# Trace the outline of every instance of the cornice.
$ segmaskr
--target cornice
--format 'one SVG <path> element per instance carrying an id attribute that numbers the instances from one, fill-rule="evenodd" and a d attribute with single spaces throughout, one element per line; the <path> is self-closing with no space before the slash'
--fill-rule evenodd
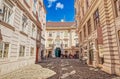
<path id="1" fill-rule="evenodd" d="M 20 9 L 25 13 L 27 14 L 27 15 L 37 26 L 39 28 L 42 30 L 41 25 L 41 23 L 37 21 L 37 18 L 32 16 L 32 14 L 25 8 L 23 4 L 20 4 L 22 3 L 18 0 L 15 2 Z M 35 20 L 35 18 L 36 18 L 36 19 Z"/>
<path id="2" fill-rule="evenodd" d="M 94 0 L 91 5 L 88 9 L 86 13 L 82 19 L 80 23 L 80 26 L 78 26 L 78 29 L 80 29 L 80 27 L 83 23 L 84 24 L 85 21 L 88 17 L 92 10 L 96 5 L 98 1 L 99 0 Z"/>

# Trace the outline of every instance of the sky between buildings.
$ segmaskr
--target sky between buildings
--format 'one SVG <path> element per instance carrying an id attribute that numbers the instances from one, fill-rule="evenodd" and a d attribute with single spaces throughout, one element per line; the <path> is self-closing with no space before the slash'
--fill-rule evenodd
<path id="1" fill-rule="evenodd" d="M 58 22 L 62 21 L 69 22 L 73 22 L 74 20 L 74 13 L 75 15 L 74 6 L 74 0 L 44 0 L 44 2 L 47 12 L 47 21 L 54 22 Z"/>

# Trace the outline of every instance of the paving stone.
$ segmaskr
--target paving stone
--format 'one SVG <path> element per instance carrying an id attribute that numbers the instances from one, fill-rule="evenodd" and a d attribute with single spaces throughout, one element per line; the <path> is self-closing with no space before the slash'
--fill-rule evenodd
<path id="1" fill-rule="evenodd" d="M 61 78 L 63 79 L 69 76 L 71 74 L 68 73 L 66 73 L 64 74 L 59 78 Z"/>
<path id="2" fill-rule="evenodd" d="M 66 68 L 62 68 L 62 70 L 69 70 Z"/>
<path id="3" fill-rule="evenodd" d="M 72 75 L 76 73 L 76 71 L 74 70 L 70 72 L 70 75 Z"/>
<path id="4" fill-rule="evenodd" d="M 89 70 L 94 70 L 96 68 L 89 68 Z"/>

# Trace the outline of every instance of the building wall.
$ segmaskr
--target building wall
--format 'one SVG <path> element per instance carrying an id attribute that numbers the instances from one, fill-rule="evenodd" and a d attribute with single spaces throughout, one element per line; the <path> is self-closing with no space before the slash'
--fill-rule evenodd
<path id="1" fill-rule="evenodd" d="M 46 29 L 46 54 L 48 54 L 50 50 L 52 53 L 52 55 L 54 55 L 56 47 L 60 47 L 63 54 L 64 54 L 66 50 L 67 51 L 69 55 L 70 53 L 74 55 L 76 52 L 77 51 L 79 51 L 79 49 L 80 48 L 76 47 L 76 43 L 78 43 L 74 40 L 78 39 L 78 37 L 76 33 L 76 28 L 74 27 L 75 28 L 67 27 L 63 28 L 65 27 L 58 27 L 60 28 L 56 27 L 49 27 L 49 25 Z M 58 38 L 57 35 L 58 31 L 60 34 L 60 35 Z M 60 41 L 60 44 L 58 45 L 57 46 L 57 41 Z M 51 35 L 53 36 L 49 36 L 49 33 L 53 34 Z M 64 34 L 67 33 L 67 36 Z M 65 46 L 66 43 L 67 46 Z M 50 45 L 52 46 L 49 46 Z"/>
<path id="2" fill-rule="evenodd" d="M 99 66 L 103 68 L 101 69 L 107 72 L 112 74 L 116 74 L 120 75 L 119 64 L 120 64 L 119 62 L 120 60 L 118 48 L 118 41 L 116 27 L 117 21 L 117 19 L 115 23 L 114 3 L 113 0 L 91 0 L 91 1 L 88 8 L 84 8 L 84 17 L 82 11 L 79 12 L 77 9 L 79 9 L 80 6 L 82 10 L 82 6 L 86 6 L 87 5 L 85 1 L 83 3 L 83 0 L 80 0 L 80 2 L 78 1 L 76 1 L 75 7 L 77 8 L 76 19 L 78 23 L 79 27 L 78 25 L 79 35 L 81 31 L 82 32 L 82 36 L 80 35 L 79 39 L 83 39 L 80 42 L 80 46 L 82 50 L 81 54 L 82 53 L 87 53 L 88 60 L 88 64 L 90 64 L 89 56 L 90 50 L 91 49 L 90 46 L 92 46 L 93 54 L 93 66 Z M 93 15 L 94 13 L 98 8 L 99 12 L 100 28 L 97 27 L 96 31 L 94 28 L 95 27 Z M 88 34 L 85 39 L 84 34 L 84 25 L 88 26 L 87 25 L 87 22 L 90 18 L 91 20 L 92 32 L 89 36 L 88 32 L 85 33 Z M 103 58 L 104 62 L 102 63 L 100 63 L 100 58 Z M 82 21 L 79 21 L 78 20 L 79 16 L 81 20 Z M 98 41 L 98 43 L 96 43 L 96 38 Z M 88 30 L 88 27 L 85 28 Z M 84 5 L 81 4 L 84 3 Z M 102 56 L 102 57 L 100 56 L 101 54 Z M 99 37 L 101 36 L 102 38 Z M 85 48 L 86 47 L 88 48 Z"/>
<path id="3" fill-rule="evenodd" d="M 40 22 L 38 22 L 36 16 L 33 15 L 32 10 L 32 6 L 28 6 L 33 4 L 34 3 L 30 0 L 30 4 L 29 5 L 24 2 L 24 0 L 20 0 L 20 1 L 18 0 L 15 2 L 11 0 L 8 1 L 6 0 L 7 2 L 4 2 L 5 0 L 2 0 L 0 3 L 3 4 L 2 2 L 6 3 L 4 4 L 9 4 L 10 2 L 10 5 L 13 5 L 12 11 L 13 9 L 13 14 L 10 16 L 9 21 L 9 22 L 2 20 L 3 16 L 0 16 L 1 19 L 0 24 L 0 28 L 2 35 L 3 40 L 0 43 L 5 43 L 5 42 L 9 43 L 8 54 L 8 55 L 9 56 L 0 58 L 0 75 L 3 75 L 11 72 L 15 70 L 31 64 L 34 64 L 36 60 L 36 52 L 37 44 L 36 40 L 40 40 L 40 38 L 37 38 L 37 29 L 41 29 Z M 27 17 L 28 21 L 27 19 L 28 24 L 27 24 L 25 29 L 23 32 L 22 27 L 22 18 L 23 14 Z M 24 56 L 19 56 L 20 49 L 20 45 L 26 46 L 25 47 L 25 51 Z M 33 34 L 32 29 L 33 23 L 35 27 L 34 29 L 34 33 Z M 2 9 L 2 6 L 0 6 L 0 9 Z M 31 56 L 31 51 L 32 51 L 32 55 Z M 31 47 L 32 49 L 33 47 L 33 52 L 32 50 Z M 30 11 L 29 12 L 29 13 L 26 12 Z M 39 30 L 40 32 L 42 31 L 40 30 Z M 39 36 L 41 36 L 40 34 Z M 41 23 L 42 25 L 42 22 Z"/>

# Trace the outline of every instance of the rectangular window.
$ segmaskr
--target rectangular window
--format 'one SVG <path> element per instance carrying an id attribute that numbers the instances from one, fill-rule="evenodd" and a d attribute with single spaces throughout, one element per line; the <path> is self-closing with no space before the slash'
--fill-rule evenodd
<path id="1" fill-rule="evenodd" d="M 84 36 L 86 39 L 86 26 L 83 27 L 84 31 Z"/>
<path id="2" fill-rule="evenodd" d="M 120 42 L 120 29 L 118 32 L 119 44 Z"/>
<path id="3" fill-rule="evenodd" d="M 80 32 L 80 41 L 82 41 L 82 32 Z"/>
<path id="4" fill-rule="evenodd" d="M 41 17 L 41 15 L 40 17 L 41 13 L 41 6 L 39 6 L 38 17 L 39 22 Z"/>
<path id="5" fill-rule="evenodd" d="M 65 38 L 66 37 L 68 36 L 68 32 L 66 30 L 64 33 Z"/>
<path id="6" fill-rule="evenodd" d="M 82 7 L 82 13 L 84 17 L 84 7 Z"/>
<path id="7" fill-rule="evenodd" d="M 20 44 L 19 55 L 21 57 L 23 57 L 25 54 L 25 46 L 21 45 Z"/>
<path id="8" fill-rule="evenodd" d="M 30 0 L 25 0 L 27 4 L 30 4 Z"/>
<path id="9" fill-rule="evenodd" d="M 37 0 L 34 0 L 33 9 L 34 14 L 36 14 L 37 2 Z"/>
<path id="10" fill-rule="evenodd" d="M 27 18 L 24 14 L 22 17 L 22 31 L 25 32 L 26 32 L 28 23 L 27 21 L 29 20 Z"/>
<path id="11" fill-rule="evenodd" d="M 94 14 L 93 16 L 94 18 L 94 29 L 96 30 L 99 25 L 100 22 L 99 17 L 99 10 L 97 9 Z"/>
<path id="12" fill-rule="evenodd" d="M 60 37 L 60 32 L 57 32 L 57 37 Z"/>
<path id="13" fill-rule="evenodd" d="M 13 19 L 12 21 L 13 15 L 13 9 L 12 11 L 13 6 L 7 3 L 4 3 L 3 6 L 3 16 L 2 20 L 10 24 L 12 24 L 12 23 Z"/>
<path id="14" fill-rule="evenodd" d="M 7 58 L 8 57 L 9 49 L 9 43 L 5 43 L 7 42 L 4 43 L 0 43 L 0 58 Z"/>
<path id="15" fill-rule="evenodd" d="M 49 32 L 49 37 L 52 37 L 52 32 Z"/>
<path id="16" fill-rule="evenodd" d="M 35 26 L 36 25 L 32 24 L 32 37 L 35 37 L 35 33 L 36 29 L 35 31 Z"/>
<path id="17" fill-rule="evenodd" d="M 115 12 L 117 18 L 120 14 L 120 0 L 114 0 Z"/>
<path id="18" fill-rule="evenodd" d="M 88 10 L 89 4 L 89 0 L 86 0 L 86 6 Z"/>
<path id="19" fill-rule="evenodd" d="M 88 31 L 88 35 L 90 35 L 92 31 L 91 24 L 91 19 L 89 19 L 87 23 Z"/>
<path id="20" fill-rule="evenodd" d="M 33 56 L 34 54 L 34 48 L 32 46 L 31 49 L 30 56 Z"/>

